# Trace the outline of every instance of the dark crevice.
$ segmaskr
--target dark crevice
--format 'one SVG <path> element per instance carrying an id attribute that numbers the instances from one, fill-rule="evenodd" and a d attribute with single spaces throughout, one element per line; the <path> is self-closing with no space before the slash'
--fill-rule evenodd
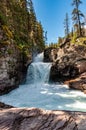
<path id="1" fill-rule="evenodd" d="M 58 130 L 64 130 L 64 128 L 66 128 L 73 120 L 74 119 L 70 116 L 68 120 L 66 120 L 66 121 L 63 126 L 62 125 L 59 129 L 58 127 Z"/>
<path id="2" fill-rule="evenodd" d="M 54 115 L 52 115 L 50 114 L 46 119 L 43 124 L 42 124 L 38 130 L 43 130 L 47 128 L 48 129 L 53 121 Z"/>
<path id="3" fill-rule="evenodd" d="M 16 117 L 12 125 L 12 130 L 19 130 L 21 122 L 25 119 L 24 118 L 22 115 L 20 115 Z"/>

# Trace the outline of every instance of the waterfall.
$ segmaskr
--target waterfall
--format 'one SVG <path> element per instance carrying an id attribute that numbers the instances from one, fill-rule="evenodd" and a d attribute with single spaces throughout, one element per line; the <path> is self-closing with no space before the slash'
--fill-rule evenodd
<path id="1" fill-rule="evenodd" d="M 26 79 L 26 84 L 34 84 L 41 83 L 45 83 L 49 81 L 49 78 L 50 70 L 52 63 L 44 63 L 43 60 L 43 53 L 40 53 L 42 54 L 38 54 L 34 59 L 34 60 L 33 64 L 32 62 L 28 69 Z"/>
<path id="2" fill-rule="evenodd" d="M 76 90 L 70 90 L 67 85 L 64 85 L 57 83 L 50 84 L 49 81 L 49 76 L 50 70 L 52 63 L 44 63 L 43 60 L 43 53 L 42 53 L 40 54 L 39 54 L 35 57 L 33 62 L 28 68 L 27 76 L 26 77 L 26 83 L 19 85 L 19 87 L 11 92 L 5 95 L 0 96 L 0 101 L 13 106 L 18 107 L 34 107 L 47 109 L 52 110 L 57 110 L 55 109 L 61 110 L 84 111 L 86 112 L 86 95 L 82 92 Z"/>

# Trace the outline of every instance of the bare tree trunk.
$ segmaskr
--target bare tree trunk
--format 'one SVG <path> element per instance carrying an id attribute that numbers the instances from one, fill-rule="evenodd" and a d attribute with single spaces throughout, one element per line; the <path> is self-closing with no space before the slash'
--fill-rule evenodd
<path id="1" fill-rule="evenodd" d="M 78 6 L 78 2 L 76 1 L 77 14 L 78 20 L 78 24 L 79 32 L 79 36 L 82 36 L 81 29 L 81 25 L 79 12 L 78 9 L 79 11 Z"/>

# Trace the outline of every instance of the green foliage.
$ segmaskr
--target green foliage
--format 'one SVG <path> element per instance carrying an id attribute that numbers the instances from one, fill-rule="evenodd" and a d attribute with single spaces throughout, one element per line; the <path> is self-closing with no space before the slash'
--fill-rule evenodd
<path id="1" fill-rule="evenodd" d="M 86 47 L 86 37 L 79 37 L 81 38 L 76 38 L 74 45 L 75 44 L 80 45 Z"/>
<path id="2" fill-rule="evenodd" d="M 63 42 L 63 38 L 62 37 L 58 37 L 58 44 L 61 44 Z"/>
<path id="3" fill-rule="evenodd" d="M 45 42 L 43 32 L 43 30 L 42 26 L 40 22 L 36 22 L 36 31 L 34 37 L 35 35 L 34 39 L 35 37 L 35 43 L 37 43 L 38 52 L 39 51 L 43 51 L 45 47 Z"/>
<path id="4" fill-rule="evenodd" d="M 12 0 L 7 1 L 1 0 L 0 3 L 0 22 L 2 26 L 3 31 L 6 38 L 6 39 L 1 42 L 5 45 L 7 45 L 6 46 L 11 44 L 10 40 L 13 39 L 14 43 L 21 51 L 23 55 L 28 55 L 26 54 L 32 51 L 36 48 L 39 52 L 43 51 L 43 50 L 45 47 L 45 43 L 42 24 L 37 21 L 33 5 L 32 0 L 27 0 L 27 3 L 26 0 Z M 12 54 L 12 50 L 8 50 L 8 54 Z"/>
<path id="5" fill-rule="evenodd" d="M 10 41 L 8 40 L 2 41 L 4 40 L 0 41 L 0 42 L 2 45 L 6 45 L 6 46 L 10 45 Z"/>
<path id="6" fill-rule="evenodd" d="M 7 19 L 0 11 L 0 22 L 3 26 L 4 25 L 7 23 Z"/>
<path id="7" fill-rule="evenodd" d="M 77 38 L 77 34 L 76 31 L 73 35 L 72 39 L 71 40 L 72 43 L 75 43 Z"/>
<path id="8" fill-rule="evenodd" d="M 12 33 L 8 27 L 9 26 L 3 25 L 2 27 L 6 35 L 9 39 L 13 38 L 13 34 Z"/>
<path id="9" fill-rule="evenodd" d="M 83 13 L 82 13 L 80 9 L 79 11 L 79 7 L 81 3 L 82 5 L 82 1 L 80 0 L 73 0 L 72 4 L 74 7 L 73 11 L 72 12 L 72 18 L 75 28 L 76 26 L 77 24 L 77 28 L 74 29 L 76 29 L 77 33 L 77 36 L 81 36 L 82 35 L 81 28 L 81 18 L 84 17 Z M 78 33 L 79 31 L 79 35 Z"/>
<path id="10" fill-rule="evenodd" d="M 50 42 L 49 47 L 58 48 L 59 46 L 59 44 L 57 43 L 51 43 Z"/>
<path id="11" fill-rule="evenodd" d="M 28 27 L 29 39 L 30 37 L 29 43 L 32 43 L 32 45 L 30 44 L 32 46 L 32 50 L 40 52 L 44 50 L 45 46 L 45 44 L 44 33 L 43 28 L 40 22 L 37 21 L 34 9 L 33 5 L 32 0 L 27 0 L 28 15 Z"/>
<path id="12" fill-rule="evenodd" d="M 8 49 L 7 51 L 9 55 L 13 54 L 13 50 L 12 49 Z"/>
<path id="13" fill-rule="evenodd" d="M 65 37 L 68 38 L 69 36 L 69 20 L 68 13 L 66 13 L 66 16 L 64 21 L 64 25 L 65 33 Z"/>

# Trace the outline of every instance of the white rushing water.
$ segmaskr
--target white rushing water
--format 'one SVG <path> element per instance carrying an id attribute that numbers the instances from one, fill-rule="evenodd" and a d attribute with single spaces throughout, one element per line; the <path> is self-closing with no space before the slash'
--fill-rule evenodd
<path id="1" fill-rule="evenodd" d="M 50 69 L 52 64 L 50 63 L 43 63 L 43 53 L 38 55 L 37 55 L 33 63 L 29 66 L 27 74 L 26 81 L 24 84 L 20 85 L 20 87 L 12 91 L 8 94 L 1 96 L 0 97 L 0 101 L 1 101 L 8 104 L 18 107 L 34 107 L 47 109 L 54 110 L 58 109 L 60 110 L 85 111 L 86 113 L 86 95 L 83 93 L 79 91 L 74 90 L 70 90 L 66 85 L 62 85 L 58 83 L 54 84 L 49 84 L 49 77 Z"/>
<path id="2" fill-rule="evenodd" d="M 50 63 L 44 63 L 43 60 L 43 53 L 40 54 L 36 56 L 38 57 L 35 57 L 34 62 L 29 66 L 26 79 L 26 84 L 38 84 L 42 83 L 43 84 L 48 82 L 49 80 L 49 75 L 50 69 L 52 64 Z"/>

